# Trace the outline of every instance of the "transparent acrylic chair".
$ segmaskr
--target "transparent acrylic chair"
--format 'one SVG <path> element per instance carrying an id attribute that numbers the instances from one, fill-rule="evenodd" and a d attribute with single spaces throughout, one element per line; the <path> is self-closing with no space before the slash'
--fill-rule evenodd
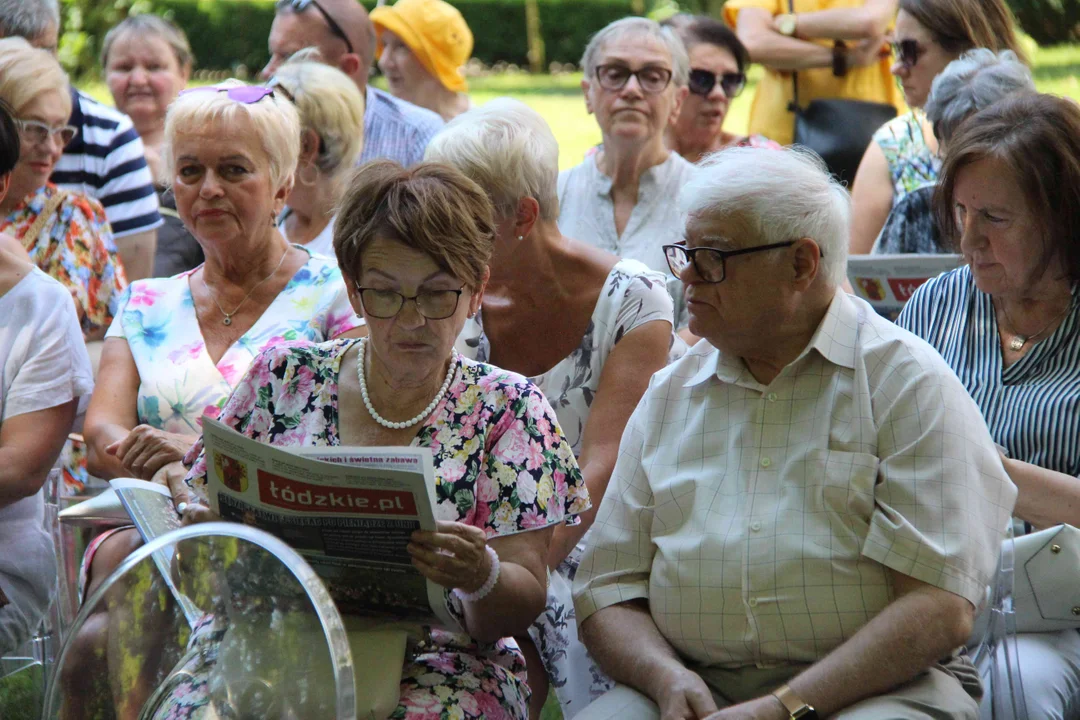
<path id="1" fill-rule="evenodd" d="M 135 552 L 87 599 L 65 642 L 49 685 L 43 718 L 73 720 L 108 718 L 139 720 L 184 719 L 355 720 L 356 692 L 352 658 L 342 621 L 322 582 L 298 554 L 268 533 L 237 523 L 209 523 L 183 528 L 153 540 Z"/>
<path id="2" fill-rule="evenodd" d="M 989 590 L 989 600 L 987 608 L 976 621 L 976 630 L 969 645 L 969 655 L 979 672 L 985 694 L 979 711 L 981 720 L 1028 720 L 1017 650 L 1015 616 L 1012 601 L 1014 578 L 1014 543 L 1011 527 L 1008 536 L 1002 544 L 998 572 Z"/>

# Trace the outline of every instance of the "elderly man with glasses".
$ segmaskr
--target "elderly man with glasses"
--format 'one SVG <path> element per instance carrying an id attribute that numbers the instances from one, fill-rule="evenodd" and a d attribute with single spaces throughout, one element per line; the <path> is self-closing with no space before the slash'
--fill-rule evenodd
<path id="1" fill-rule="evenodd" d="M 664 248 L 672 269 L 686 285 L 691 331 L 705 338 L 680 360 L 656 374 L 623 434 L 620 455 L 575 581 L 575 604 L 584 642 L 605 670 L 622 684 L 575 717 L 743 718 L 976 718 L 981 688 L 971 662 L 956 650 L 964 645 L 994 569 L 1016 494 L 977 408 L 946 363 L 924 342 L 877 316 L 870 306 L 837 288 L 845 273 L 849 199 L 816 158 L 801 151 L 735 148 L 711 157 L 681 192 L 679 206 L 688 216 L 685 242 Z"/>
<path id="2" fill-rule="evenodd" d="M 318 58 L 348 75 L 365 95 L 364 146 L 360 159 L 360 164 L 379 158 L 391 159 L 408 166 L 421 161 L 428 142 L 443 126 L 443 120 L 435 113 L 397 98 L 368 84 L 376 46 L 375 29 L 365 8 L 355 0 L 278 0 L 268 43 L 272 58 L 262 72 L 263 79 L 270 78 L 281 64 L 298 51 L 309 47 L 318 49 Z"/>

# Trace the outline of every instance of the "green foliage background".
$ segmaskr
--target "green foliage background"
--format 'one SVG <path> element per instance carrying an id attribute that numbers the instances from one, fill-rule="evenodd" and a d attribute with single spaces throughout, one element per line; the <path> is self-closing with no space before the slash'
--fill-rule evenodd
<path id="1" fill-rule="evenodd" d="M 130 13 L 158 12 L 174 20 L 187 31 L 200 68 L 234 69 L 239 63 L 256 70 L 267 61 L 266 41 L 274 12 L 274 0 L 62 0 L 65 18 L 60 57 L 68 69 L 78 76 L 95 71 L 101 41 L 108 28 Z M 547 62 L 577 63 L 590 34 L 616 18 L 645 12 L 668 13 L 679 10 L 717 14 L 724 0 L 538 0 L 540 18 Z M 499 61 L 527 66 L 525 0 L 452 0 L 475 33 L 475 56 L 489 65 Z M 1009 0 L 1023 27 L 1041 46 L 1080 40 L 1080 0 Z M 361 0 L 370 9 L 375 0 Z"/>

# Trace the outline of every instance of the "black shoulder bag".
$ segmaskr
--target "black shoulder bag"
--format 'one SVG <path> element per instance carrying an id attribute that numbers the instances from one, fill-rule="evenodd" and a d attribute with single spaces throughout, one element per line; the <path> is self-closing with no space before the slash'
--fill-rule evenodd
<path id="1" fill-rule="evenodd" d="M 789 108 L 795 115 L 794 124 L 794 143 L 810 148 L 823 158 L 831 173 L 850 186 L 866 149 L 878 129 L 897 115 L 896 108 L 890 104 L 843 99 L 814 99 L 804 109 L 799 104 L 798 73 L 792 72 L 794 91 L 792 104 Z M 794 14 L 794 0 L 789 0 L 789 11 Z"/>

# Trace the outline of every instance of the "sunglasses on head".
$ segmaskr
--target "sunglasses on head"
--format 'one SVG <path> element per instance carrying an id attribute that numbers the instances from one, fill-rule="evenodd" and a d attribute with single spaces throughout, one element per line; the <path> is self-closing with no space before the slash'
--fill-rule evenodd
<path id="1" fill-rule="evenodd" d="M 909 69 L 913 67 L 917 64 L 922 52 L 916 40 L 912 39 L 907 39 L 892 43 L 892 49 L 894 56 L 901 65 Z"/>
<path id="2" fill-rule="evenodd" d="M 324 18 L 333 34 L 343 40 L 346 45 L 348 52 L 351 54 L 355 51 L 350 41 L 337 21 L 315 0 L 278 0 L 275 7 L 279 11 L 287 8 L 298 14 L 304 12 L 310 7 L 314 7 Z"/>
<path id="3" fill-rule="evenodd" d="M 716 73 L 702 69 L 690 69 L 688 85 L 690 92 L 704 97 L 710 93 L 718 82 L 727 98 L 731 99 L 740 94 L 746 83 L 746 76 L 742 73 L 724 73 L 718 77 Z"/>
<path id="4" fill-rule="evenodd" d="M 181 91 L 180 95 L 204 92 L 224 92 L 230 100 L 246 104 L 254 104 L 266 97 L 274 95 L 274 88 L 270 87 L 253 85 L 244 85 L 231 87 L 209 86 L 192 88 Z"/>

